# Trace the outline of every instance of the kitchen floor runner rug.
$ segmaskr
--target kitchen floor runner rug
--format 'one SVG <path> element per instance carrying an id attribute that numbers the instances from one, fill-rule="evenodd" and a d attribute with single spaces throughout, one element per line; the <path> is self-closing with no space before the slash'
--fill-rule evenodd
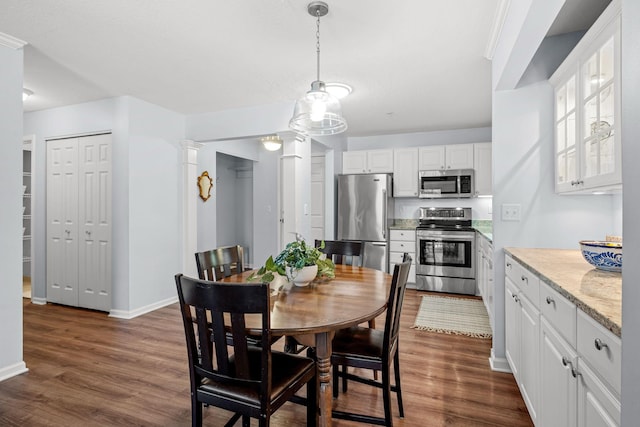
<path id="1" fill-rule="evenodd" d="M 492 332 L 488 317 L 483 301 L 478 299 L 473 299 L 426 295 L 422 299 L 414 325 L 411 327 L 416 329 L 441 333 L 463 335 L 480 338 L 492 338 Z"/>

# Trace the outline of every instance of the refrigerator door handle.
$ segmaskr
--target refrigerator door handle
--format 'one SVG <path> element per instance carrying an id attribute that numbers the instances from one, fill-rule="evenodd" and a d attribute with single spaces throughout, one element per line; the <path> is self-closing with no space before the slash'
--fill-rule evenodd
<path id="1" fill-rule="evenodd" d="M 386 220 L 388 217 L 387 195 L 387 190 L 383 188 L 382 190 L 383 196 L 383 202 L 384 206 L 383 208 L 385 221 L 383 221 L 382 228 L 382 235 L 385 240 L 386 240 Z"/>

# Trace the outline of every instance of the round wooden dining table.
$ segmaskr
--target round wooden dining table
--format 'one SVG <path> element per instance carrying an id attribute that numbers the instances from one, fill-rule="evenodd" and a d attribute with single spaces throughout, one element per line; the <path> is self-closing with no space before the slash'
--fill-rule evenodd
<path id="1" fill-rule="evenodd" d="M 335 331 L 365 322 L 378 316 L 385 311 L 392 276 L 385 272 L 368 268 L 337 264 L 335 272 L 335 278 L 330 280 L 316 280 L 304 287 L 299 287 L 289 283 L 282 289 L 271 294 L 271 327 L 273 335 L 282 335 L 295 336 L 299 342 L 315 348 L 317 360 L 317 374 L 319 386 L 319 426 L 332 426 L 332 398 L 330 364 L 332 349 L 331 344 Z M 221 281 L 227 282 L 245 283 L 252 272 L 248 271 L 241 274 L 229 276 Z M 251 319 L 247 318 L 247 328 L 260 327 L 251 323 Z"/>

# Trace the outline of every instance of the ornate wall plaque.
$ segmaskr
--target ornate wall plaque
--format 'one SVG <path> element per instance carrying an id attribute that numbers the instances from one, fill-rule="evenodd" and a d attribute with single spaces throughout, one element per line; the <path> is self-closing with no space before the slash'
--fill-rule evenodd
<path id="1" fill-rule="evenodd" d="M 212 178 L 208 176 L 208 171 L 205 171 L 198 177 L 197 182 L 199 190 L 199 195 L 202 199 L 205 203 L 210 197 L 211 190 L 213 186 Z"/>

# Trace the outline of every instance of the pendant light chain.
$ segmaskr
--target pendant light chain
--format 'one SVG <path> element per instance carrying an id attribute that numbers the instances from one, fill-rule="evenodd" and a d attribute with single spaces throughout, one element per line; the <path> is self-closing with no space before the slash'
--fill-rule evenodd
<path id="1" fill-rule="evenodd" d="M 316 10 L 317 24 L 316 38 L 317 40 L 316 44 L 317 52 L 317 81 L 320 81 L 320 10 Z"/>

